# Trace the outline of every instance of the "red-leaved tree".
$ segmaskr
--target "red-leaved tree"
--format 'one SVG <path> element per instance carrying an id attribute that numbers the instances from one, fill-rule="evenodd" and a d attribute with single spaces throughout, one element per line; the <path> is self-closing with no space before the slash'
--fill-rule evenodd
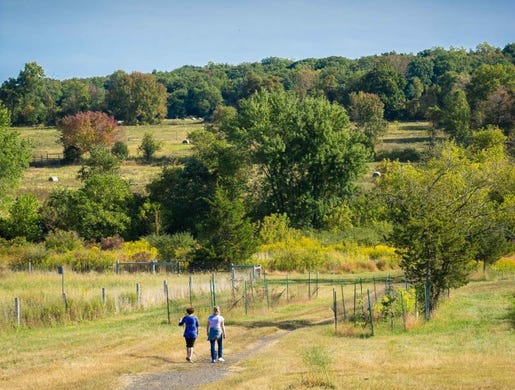
<path id="1" fill-rule="evenodd" d="M 57 126 L 62 133 L 61 140 L 65 149 L 72 148 L 76 148 L 80 155 L 90 151 L 95 146 L 112 146 L 117 141 L 121 140 L 124 135 L 123 129 L 117 125 L 117 121 L 112 117 L 102 112 L 87 111 L 64 117 Z"/>

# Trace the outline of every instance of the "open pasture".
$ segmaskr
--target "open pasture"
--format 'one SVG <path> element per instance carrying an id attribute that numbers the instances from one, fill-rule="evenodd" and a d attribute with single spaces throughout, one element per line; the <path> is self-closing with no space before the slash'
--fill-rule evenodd
<path id="1" fill-rule="evenodd" d="M 144 193 L 146 185 L 157 175 L 161 172 L 162 164 L 171 159 L 183 157 L 190 153 L 191 145 L 182 142 L 187 139 L 189 133 L 204 126 L 201 121 L 187 120 L 166 120 L 160 125 L 124 126 L 125 138 L 129 151 L 129 159 L 123 162 L 121 169 L 121 176 L 128 180 L 134 192 Z M 47 161 L 39 166 L 32 166 L 24 172 L 20 185 L 16 192 L 21 193 L 33 193 L 41 200 L 45 199 L 54 188 L 79 188 L 81 184 L 77 177 L 81 165 L 63 165 L 54 160 L 63 156 L 63 145 L 59 142 L 60 132 L 55 128 L 24 127 L 16 129 L 22 137 L 30 139 L 34 147 L 33 156 L 37 162 Z M 150 164 L 139 161 L 140 154 L 138 148 L 145 133 L 150 133 L 161 145 L 161 149 L 155 153 L 155 161 Z M 58 182 L 49 181 L 49 177 L 58 177 Z"/>
<path id="2" fill-rule="evenodd" d="M 394 389 L 403 388 L 426 389 L 511 389 L 515 345 L 513 317 L 514 310 L 513 293 L 515 285 L 512 279 L 475 282 L 452 292 L 429 322 L 420 321 L 407 332 L 399 330 L 392 331 L 388 323 L 377 324 L 375 336 L 365 338 L 345 329 L 335 333 L 331 307 L 331 286 L 321 286 L 318 298 L 276 307 L 271 310 L 264 308 L 247 313 L 222 306 L 222 313 L 226 319 L 228 337 L 225 344 L 225 356 L 231 372 L 219 382 L 211 383 L 199 388 L 220 389 L 294 389 L 321 388 L 344 389 Z M 0 333 L 0 387 L 12 389 L 46 388 L 123 389 L 127 383 L 127 374 L 170 372 L 178 370 L 202 370 L 209 362 L 209 345 L 201 338 L 196 346 L 193 365 L 184 362 L 184 342 L 181 329 L 176 324 L 182 314 L 174 313 L 170 326 L 164 319 L 166 315 L 164 305 L 146 310 L 123 313 L 103 319 L 47 328 L 29 329 L 24 327 Z M 230 361 L 234 356 L 253 349 L 259 340 L 270 337 L 274 340 L 239 361 Z M 207 313 L 203 310 L 198 313 L 201 324 L 205 324 Z"/>

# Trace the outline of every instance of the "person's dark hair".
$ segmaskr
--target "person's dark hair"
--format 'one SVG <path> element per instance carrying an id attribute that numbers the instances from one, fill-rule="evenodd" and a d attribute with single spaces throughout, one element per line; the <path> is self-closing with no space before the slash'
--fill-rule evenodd
<path id="1" fill-rule="evenodd" d="M 188 314 L 193 314 L 194 312 L 194 308 L 192 307 L 188 307 L 186 310 Z"/>

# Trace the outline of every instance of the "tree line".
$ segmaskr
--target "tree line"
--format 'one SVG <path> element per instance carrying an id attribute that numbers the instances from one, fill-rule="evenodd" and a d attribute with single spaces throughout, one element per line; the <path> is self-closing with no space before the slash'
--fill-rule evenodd
<path id="1" fill-rule="evenodd" d="M 42 67 L 36 63 L 27 63 L 16 78 L 9 78 L 0 86 L 0 100 L 8 109 L 13 125 L 55 124 L 64 117 L 87 111 L 102 111 L 127 124 L 156 123 L 165 118 L 182 118 L 191 116 L 209 119 L 219 105 L 236 107 L 239 101 L 247 98 L 260 89 L 272 91 L 293 91 L 299 96 L 324 97 L 349 109 L 353 95 L 361 92 L 378 96 L 384 106 L 384 117 L 388 120 L 429 120 L 459 137 L 463 126 L 478 128 L 491 124 L 500 127 L 508 134 L 514 123 L 513 102 L 513 87 L 515 55 L 515 43 L 510 43 L 501 49 L 482 42 L 475 50 L 432 48 L 413 54 L 386 53 L 353 59 L 343 57 L 311 58 L 296 61 L 274 57 L 267 58 L 259 62 L 234 65 L 209 63 L 205 66 L 186 66 L 170 71 L 154 71 L 150 74 L 135 72 L 128 74 L 123 71 L 117 71 L 110 75 L 83 79 L 75 78 L 62 81 L 47 78 Z"/>

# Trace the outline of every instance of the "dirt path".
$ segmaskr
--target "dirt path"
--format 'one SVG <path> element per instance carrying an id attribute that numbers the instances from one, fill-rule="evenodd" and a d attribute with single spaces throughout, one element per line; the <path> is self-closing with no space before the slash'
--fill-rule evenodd
<path id="1" fill-rule="evenodd" d="M 192 364 L 185 363 L 176 370 L 158 373 L 153 373 L 123 376 L 123 380 L 126 384 L 122 390 L 161 389 L 194 389 L 201 385 L 218 381 L 231 372 L 231 368 L 235 366 L 248 357 L 266 347 L 276 340 L 288 333 L 290 331 L 282 330 L 272 336 L 261 338 L 257 343 L 242 351 L 228 357 L 224 363 L 211 363 L 210 359 L 206 358 L 196 361 Z"/>

